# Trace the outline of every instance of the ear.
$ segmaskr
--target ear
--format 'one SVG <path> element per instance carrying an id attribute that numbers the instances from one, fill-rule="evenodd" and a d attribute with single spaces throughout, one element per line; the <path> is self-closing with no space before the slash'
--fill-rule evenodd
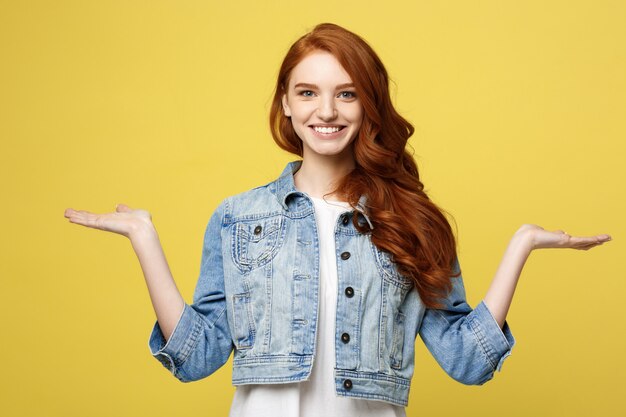
<path id="1" fill-rule="evenodd" d="M 282 103 L 284 115 L 287 117 L 291 117 L 291 111 L 288 104 L 287 99 L 287 95 L 285 94 L 283 94 L 282 99 Z"/>

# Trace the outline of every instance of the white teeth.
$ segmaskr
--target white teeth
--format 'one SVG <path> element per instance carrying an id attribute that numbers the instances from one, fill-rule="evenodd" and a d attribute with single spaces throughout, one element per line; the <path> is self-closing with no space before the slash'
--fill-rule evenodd
<path id="1" fill-rule="evenodd" d="M 326 133 L 326 134 L 330 133 L 334 133 L 339 131 L 341 129 L 338 127 L 323 127 L 313 126 L 314 130 L 319 133 Z"/>

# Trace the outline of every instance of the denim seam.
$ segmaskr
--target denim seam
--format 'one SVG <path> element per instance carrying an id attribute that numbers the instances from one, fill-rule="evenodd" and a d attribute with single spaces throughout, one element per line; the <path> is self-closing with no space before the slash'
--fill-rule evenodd
<path id="1" fill-rule="evenodd" d="M 272 280 L 273 270 L 273 263 L 271 262 L 266 266 L 265 286 L 266 292 L 265 290 L 266 304 L 265 313 L 266 317 L 271 317 L 272 307 L 272 298 L 273 284 Z M 267 353 L 270 349 L 271 340 L 272 320 L 267 320 L 265 327 L 265 333 L 263 339 L 262 349 L 262 353 Z"/>
<path id="2" fill-rule="evenodd" d="M 293 382 L 299 382 L 305 380 L 306 376 L 308 376 L 308 372 L 307 375 L 295 374 L 297 375 L 286 377 L 247 377 L 235 379 L 232 379 L 232 385 L 241 385 L 263 383 L 270 383 Z"/>
<path id="3" fill-rule="evenodd" d="M 513 346 L 510 344 L 504 333 L 504 329 L 499 326 L 495 318 L 489 309 L 484 302 L 483 300 L 481 303 L 486 311 L 486 312 L 493 321 L 494 324 L 497 325 L 500 330 L 500 335 L 503 340 L 504 340 L 504 344 L 507 346 L 507 350 L 511 350 Z M 505 323 L 507 323 L 506 320 Z"/>
<path id="4" fill-rule="evenodd" d="M 339 378 L 353 378 L 364 379 L 372 381 L 382 381 L 394 383 L 406 387 L 410 387 L 410 380 L 402 377 L 389 375 L 380 373 L 376 373 L 357 371 L 348 370 L 340 369 L 335 369 L 336 375 Z"/>
<path id="5" fill-rule="evenodd" d="M 487 340 L 480 323 L 475 317 L 470 317 L 468 324 L 473 333 L 478 341 L 480 346 L 488 361 L 493 372 L 496 368 L 496 364 L 492 357 L 496 354 L 492 350 L 490 345 Z"/>
<path id="6" fill-rule="evenodd" d="M 202 320 L 194 315 L 193 317 L 192 330 L 190 335 L 185 341 L 184 345 L 181 349 L 181 353 L 179 361 L 178 366 L 182 366 L 188 358 L 195 348 L 200 338 L 202 331 Z"/>
<path id="7" fill-rule="evenodd" d="M 232 232 L 229 234 L 231 246 L 231 257 L 234 264 L 241 273 L 246 274 L 258 268 L 265 266 L 274 259 L 279 252 L 285 240 L 286 229 L 286 225 L 282 215 L 279 213 L 275 216 L 278 219 L 267 222 L 273 227 L 259 239 L 259 242 L 270 239 L 270 246 L 264 250 L 262 254 L 254 259 L 248 259 L 247 255 L 248 249 L 248 244 L 251 240 L 249 236 L 249 232 L 245 230 L 245 227 L 233 220 L 233 225 Z M 272 243 L 271 239 L 275 233 L 276 235 Z"/>
<path id="8" fill-rule="evenodd" d="M 263 356 L 240 358 L 234 359 L 234 364 L 240 366 L 262 364 L 280 363 L 289 364 L 298 364 L 307 365 L 312 360 L 312 355 L 297 356 L 295 357 L 291 354 L 286 354 L 284 355 L 279 355 Z"/>
<path id="9" fill-rule="evenodd" d="M 386 281 L 383 280 L 381 284 L 381 305 L 379 318 L 378 351 L 378 363 L 379 369 L 384 369 L 385 362 L 383 353 L 384 347 L 386 340 L 386 328 L 387 316 L 386 312 L 387 304 L 385 294 L 385 288 Z"/>
<path id="10" fill-rule="evenodd" d="M 209 323 L 210 328 L 212 328 L 214 327 L 216 322 L 221 318 L 226 311 L 227 309 L 226 305 L 225 304 L 221 311 L 217 316 L 217 317 L 214 321 Z"/>
<path id="11" fill-rule="evenodd" d="M 396 276 L 388 271 L 386 265 L 383 261 L 382 257 L 386 257 L 376 246 L 372 241 L 370 235 L 366 235 L 368 238 L 370 248 L 374 254 L 375 262 L 378 269 L 380 273 L 382 278 L 386 280 L 396 287 L 409 291 L 413 285 L 413 284 L 402 279 L 401 275 Z M 393 263 L 390 258 L 388 262 L 391 268 Z"/>
<path id="12" fill-rule="evenodd" d="M 339 390 L 341 391 L 336 391 L 338 395 L 346 397 L 355 397 L 369 399 L 376 399 L 385 400 L 393 403 L 397 405 L 406 406 L 408 405 L 408 399 L 406 400 L 381 394 L 367 393 L 362 393 L 351 391 L 343 390 Z"/>
<path id="13" fill-rule="evenodd" d="M 181 312 L 178 320 L 168 339 L 164 343 L 160 345 L 158 350 L 152 355 L 158 358 L 163 357 L 167 358 L 169 362 L 167 368 L 173 372 L 176 367 L 177 362 L 181 365 L 184 360 L 182 352 L 181 353 L 181 358 L 176 358 L 171 355 L 165 351 L 169 346 L 172 337 L 175 333 L 182 321 L 182 318 L 187 308 L 191 308 L 184 302 L 183 308 Z M 188 340 L 192 336 L 188 336 L 183 347 L 184 348 Z M 161 362 L 165 364 L 166 364 L 162 361 Z"/>
<path id="14" fill-rule="evenodd" d="M 404 335 L 404 315 L 399 309 L 396 316 L 394 319 L 394 326 L 392 334 L 392 343 L 390 355 L 390 364 L 391 368 L 396 369 L 401 369 L 403 360 Z M 399 324 L 398 320 L 402 318 Z M 396 340 L 397 337 L 401 340 Z M 402 337 L 399 337 L 401 333 Z"/>
<path id="15" fill-rule="evenodd" d="M 355 343 L 355 352 L 357 360 L 356 359 L 356 364 L 357 370 L 361 365 L 361 351 L 360 353 L 361 328 L 359 325 L 361 322 L 362 295 L 360 290 L 359 291 L 358 303 L 357 310 L 357 318 L 356 327 L 355 334 L 356 332 Z"/>
<path id="16" fill-rule="evenodd" d="M 443 313 L 438 309 L 433 309 L 433 310 L 436 314 L 438 316 L 448 324 L 448 326 L 451 326 L 453 323 L 449 321 Z"/>
<path id="17" fill-rule="evenodd" d="M 235 321 L 238 317 L 235 305 L 240 309 L 243 308 L 247 323 L 240 323 L 240 325 L 247 328 L 247 337 L 243 339 L 248 339 L 248 343 L 244 345 L 240 340 L 236 340 L 238 350 L 247 350 L 253 348 L 255 334 L 254 325 L 251 321 L 251 309 L 250 294 L 248 291 L 240 294 L 233 294 L 231 303 L 232 307 L 232 313 L 233 329 L 236 330 Z M 249 300 L 239 303 L 235 303 L 236 298 L 246 298 Z M 237 339 L 236 335 L 232 335 L 234 339 Z M 241 304 L 245 304 L 242 307 Z"/>

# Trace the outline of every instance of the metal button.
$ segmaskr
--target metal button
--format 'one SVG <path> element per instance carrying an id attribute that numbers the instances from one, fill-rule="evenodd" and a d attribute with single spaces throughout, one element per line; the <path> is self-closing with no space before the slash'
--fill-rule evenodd
<path id="1" fill-rule="evenodd" d="M 343 333 L 341 336 L 341 338 L 342 342 L 347 344 L 350 340 L 350 337 L 348 333 Z"/>
<path id="2" fill-rule="evenodd" d="M 342 217 L 342 224 L 344 225 L 348 225 L 349 221 L 349 216 L 345 214 Z"/>
<path id="3" fill-rule="evenodd" d="M 345 290 L 345 294 L 348 298 L 352 298 L 354 295 L 354 289 L 351 287 L 347 287 Z"/>
<path id="4" fill-rule="evenodd" d="M 344 252 L 341 254 L 341 258 L 344 260 L 345 260 L 349 259 L 351 255 L 350 252 Z"/>
<path id="5" fill-rule="evenodd" d="M 345 381 L 344 379 L 343 385 L 346 390 L 350 390 L 351 389 L 353 385 L 351 380 L 350 379 L 346 379 Z"/>
<path id="6" fill-rule="evenodd" d="M 261 233 L 262 229 L 263 228 L 259 225 L 257 225 L 254 230 L 254 234 L 257 235 Z"/>

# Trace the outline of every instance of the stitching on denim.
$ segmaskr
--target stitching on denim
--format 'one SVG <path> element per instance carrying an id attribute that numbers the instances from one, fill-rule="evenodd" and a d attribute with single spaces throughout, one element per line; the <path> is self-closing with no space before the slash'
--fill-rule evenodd
<path id="1" fill-rule="evenodd" d="M 361 365 L 361 354 L 360 350 L 361 340 L 361 325 L 360 327 L 361 322 L 362 300 L 362 293 L 359 288 L 358 292 L 359 294 L 357 309 L 357 319 L 355 327 L 355 344 L 356 364 L 357 370 Z"/>
<path id="2" fill-rule="evenodd" d="M 274 363 L 295 364 L 299 364 L 308 366 L 312 359 L 312 355 L 296 356 L 294 358 L 293 354 L 286 354 L 284 355 L 274 355 L 260 356 L 241 358 L 235 358 L 233 362 L 235 365 L 242 366 L 249 365 L 270 364 Z"/>
<path id="3" fill-rule="evenodd" d="M 284 242 L 286 233 L 286 222 L 283 215 L 279 214 L 270 218 L 264 217 L 265 221 L 262 228 L 262 236 L 257 237 L 250 233 L 250 229 L 255 223 L 239 221 L 233 221 L 232 232 L 230 233 L 231 245 L 231 257 L 238 270 L 243 273 L 248 273 L 255 269 L 262 267 L 275 258 Z M 265 246 L 260 254 L 253 259 L 249 259 L 248 250 L 252 244 L 261 244 L 264 242 Z"/>
<path id="4" fill-rule="evenodd" d="M 241 321 L 242 317 L 238 317 L 235 305 L 236 305 L 235 300 L 238 298 L 243 299 L 244 306 L 239 305 L 242 303 L 237 304 L 238 309 L 244 308 L 244 311 L 239 312 L 245 314 L 247 323 L 240 323 L 241 326 L 247 327 L 248 334 L 244 337 L 239 337 L 235 333 L 233 338 L 236 339 L 237 347 L 240 350 L 253 348 L 256 331 L 254 324 L 252 312 L 252 304 L 250 300 L 251 296 L 249 292 L 246 292 L 241 294 L 232 294 L 232 301 L 233 327 L 236 332 L 237 330 L 237 320 Z M 244 342 L 247 338 L 247 342 L 245 345 Z"/>
<path id="5" fill-rule="evenodd" d="M 344 378 L 365 379 L 373 381 L 383 381 L 401 385 L 406 387 L 410 387 L 410 380 L 403 377 L 380 373 L 365 372 L 361 371 L 356 371 L 341 369 L 335 369 L 337 378 Z"/>
<path id="6" fill-rule="evenodd" d="M 377 248 L 371 239 L 371 237 L 368 233 L 367 237 L 369 242 L 370 250 L 373 252 L 376 266 L 382 278 L 388 281 L 395 286 L 403 289 L 407 291 L 414 285 L 410 282 L 409 282 L 398 273 L 397 275 L 390 273 L 388 269 L 394 269 L 394 265 L 390 258 Z"/>
<path id="7" fill-rule="evenodd" d="M 273 271 L 273 263 L 271 262 L 266 266 L 265 285 L 266 290 L 265 293 L 265 305 L 266 303 L 265 314 L 266 319 L 265 322 L 265 333 L 263 338 L 263 342 L 262 346 L 261 353 L 268 353 L 270 349 L 271 339 L 272 322 L 271 318 L 272 304 L 272 299 L 273 283 L 272 279 Z"/>
<path id="8" fill-rule="evenodd" d="M 378 355 L 379 369 L 384 369 L 385 364 L 383 351 L 386 343 L 386 333 L 387 311 L 386 313 L 387 305 L 387 300 L 385 294 L 385 285 L 389 285 L 387 281 L 383 280 L 380 287 L 381 295 L 380 293 L 381 301 L 381 306 L 380 310 L 379 319 L 378 350 Z"/>
<path id="9" fill-rule="evenodd" d="M 397 405 L 406 406 L 408 405 L 408 397 L 406 401 L 404 398 L 400 399 L 381 394 L 369 393 L 361 393 L 354 391 L 339 390 L 341 391 L 337 391 L 338 395 L 346 397 L 355 397 L 369 399 L 378 399 L 385 400 Z"/>
<path id="10" fill-rule="evenodd" d="M 214 328 L 215 324 L 223 315 L 226 312 L 227 308 L 225 302 L 224 305 L 220 312 L 216 316 L 215 320 L 211 321 L 213 322 L 208 322 L 208 324 L 210 328 Z"/>
<path id="11" fill-rule="evenodd" d="M 190 336 L 186 338 L 183 346 L 181 349 L 181 354 L 177 366 L 182 366 L 186 361 L 195 349 L 199 341 L 200 337 L 202 333 L 202 321 L 198 316 L 193 315 L 192 330 Z M 176 364 L 177 361 L 173 362 Z"/>
<path id="12" fill-rule="evenodd" d="M 392 343 L 390 355 L 390 364 L 391 368 L 396 369 L 401 369 L 402 364 L 403 360 L 403 351 L 405 334 L 404 323 L 405 318 L 403 314 L 399 309 L 394 320 L 394 326 L 392 334 Z"/>
<path id="13" fill-rule="evenodd" d="M 484 354 L 492 370 L 492 371 L 496 369 L 496 365 L 493 360 L 491 354 L 491 348 L 487 342 L 483 331 L 479 321 L 473 316 L 469 318 L 468 326 L 471 330 L 477 340 L 480 347 L 481 347 Z"/>

